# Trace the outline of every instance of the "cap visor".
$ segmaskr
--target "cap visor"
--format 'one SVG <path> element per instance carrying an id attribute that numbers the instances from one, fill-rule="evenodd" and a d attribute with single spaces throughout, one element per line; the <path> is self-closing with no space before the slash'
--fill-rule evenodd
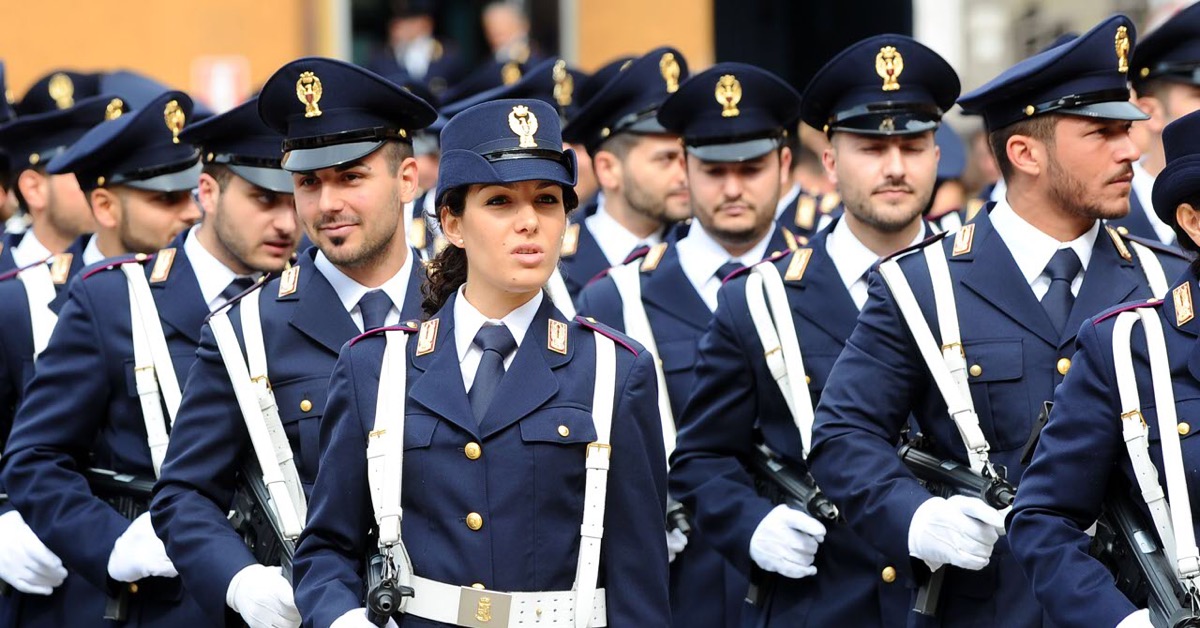
<path id="1" fill-rule="evenodd" d="M 1150 117 L 1130 102 L 1124 101 L 1110 101 L 1069 108 L 1058 109 L 1055 113 L 1105 119 L 1136 121 L 1146 120 Z"/>
<path id="2" fill-rule="evenodd" d="M 159 192 L 169 192 L 189 190 L 197 187 L 202 168 L 198 163 L 186 169 L 180 171 L 142 180 L 128 180 L 120 184 L 131 188 Z"/>
<path id="3" fill-rule="evenodd" d="M 258 187 L 274 192 L 290 194 L 294 193 L 293 181 L 290 173 L 280 169 L 239 165 L 228 165 L 229 169 L 237 175 Z"/>
<path id="4" fill-rule="evenodd" d="M 330 145 L 317 148 L 292 150 L 283 156 L 282 169 L 289 172 L 308 172 L 336 166 L 360 159 L 370 154 L 383 145 L 385 141 L 368 141 Z"/>
<path id="5" fill-rule="evenodd" d="M 700 146 L 687 146 L 688 153 L 704 161 L 715 162 L 740 162 L 758 158 L 778 148 L 779 144 L 778 138 L 761 138 L 742 142 L 704 145 Z"/>
<path id="6" fill-rule="evenodd" d="M 642 134 L 671 134 L 668 130 L 660 124 L 655 116 L 650 116 L 622 130 L 622 132 L 628 132 Z"/>
<path id="7" fill-rule="evenodd" d="M 575 182 L 568 169 L 563 163 L 544 159 L 532 158 L 530 159 L 513 159 L 493 163 L 493 169 L 500 178 L 499 183 L 512 183 L 524 181 L 545 180 L 568 186 L 574 186 Z"/>

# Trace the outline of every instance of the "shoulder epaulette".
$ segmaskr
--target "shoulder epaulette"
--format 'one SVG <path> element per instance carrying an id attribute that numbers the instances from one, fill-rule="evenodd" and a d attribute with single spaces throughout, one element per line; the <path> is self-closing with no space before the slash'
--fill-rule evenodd
<path id="1" fill-rule="evenodd" d="M 802 191 L 797 199 L 794 221 L 796 226 L 807 230 L 812 228 L 814 224 L 817 207 L 817 199 L 814 197 Z"/>
<path id="2" fill-rule="evenodd" d="M 565 230 L 560 249 L 560 256 L 565 257 L 572 256 L 577 252 L 579 241 L 581 225 L 578 223 L 569 223 Z"/>
<path id="3" fill-rule="evenodd" d="M 351 347 L 363 339 L 374 336 L 381 335 L 386 332 L 393 331 L 401 331 L 407 333 L 413 333 L 418 331 L 418 321 L 411 320 L 401 322 L 396 325 L 380 327 L 365 332 L 351 339 L 349 343 Z"/>
<path id="4" fill-rule="evenodd" d="M 297 265 L 288 268 L 281 273 L 277 299 L 294 294 L 298 288 L 301 267 Z"/>
<path id="5" fill-rule="evenodd" d="M 649 249 L 642 259 L 641 272 L 650 272 L 657 268 L 663 257 L 669 245 L 668 242 L 660 242 Z"/>
<path id="6" fill-rule="evenodd" d="M 1178 248 L 1167 245 L 1156 239 L 1134 235 L 1126 232 L 1122 233 L 1121 229 L 1117 229 L 1117 233 L 1124 239 L 1128 241 L 1135 242 L 1153 250 L 1153 251 L 1186 260 L 1190 260 L 1186 254 Z"/>
<path id="7" fill-rule="evenodd" d="M 166 281 L 171 271 L 177 252 L 175 247 L 161 249 L 155 256 L 155 262 L 149 278 L 149 283 L 160 283 Z"/>
<path id="8" fill-rule="evenodd" d="M 722 282 L 723 285 L 738 277 L 749 273 L 757 265 L 765 263 L 772 263 L 781 259 L 792 253 L 792 251 L 779 251 L 753 264 L 737 269 L 725 277 Z"/>
<path id="9" fill-rule="evenodd" d="M 137 262 L 143 264 L 151 260 L 155 256 L 142 253 L 133 254 L 114 258 L 99 263 L 88 270 L 82 275 L 82 279 L 86 279 L 103 271 L 109 270 L 125 264 Z"/>
<path id="10" fill-rule="evenodd" d="M 821 197 L 820 210 L 822 214 L 830 214 L 841 202 L 840 195 L 834 192 L 830 192 Z"/>
<path id="11" fill-rule="evenodd" d="M 888 261 L 893 259 L 897 259 L 915 251 L 920 250 L 933 243 L 943 239 L 952 233 L 958 233 L 956 232 L 943 232 L 935 234 L 917 243 L 884 257 L 882 261 Z"/>
<path id="12" fill-rule="evenodd" d="M 1140 302 L 1120 304 L 1096 316 L 1093 320 L 1093 325 L 1097 325 L 1106 320 L 1114 317 L 1124 312 L 1143 308 L 1160 306 L 1163 302 L 1161 299 L 1148 299 L 1150 300 Z"/>
<path id="13" fill-rule="evenodd" d="M 626 336 L 591 317 L 577 316 L 574 320 L 582 326 L 606 337 L 612 340 L 629 351 L 636 356 L 639 354 L 629 342 Z"/>

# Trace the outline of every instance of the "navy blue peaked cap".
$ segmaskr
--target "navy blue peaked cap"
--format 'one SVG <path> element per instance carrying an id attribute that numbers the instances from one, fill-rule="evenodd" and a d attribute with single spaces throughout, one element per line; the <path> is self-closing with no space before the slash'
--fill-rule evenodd
<path id="1" fill-rule="evenodd" d="M 490 100 L 535 98 L 544 101 L 556 108 L 562 118 L 567 119 L 576 111 L 574 95 L 575 87 L 587 77 L 585 73 L 569 67 L 565 60 L 552 58 L 543 61 L 532 67 L 516 82 L 509 85 L 502 85 L 445 105 L 440 110 L 441 114 L 450 118 L 471 107 Z"/>
<path id="2" fill-rule="evenodd" d="M 435 200 L 440 205 L 447 190 L 469 185 L 544 180 L 559 183 L 569 191 L 576 183 L 577 165 L 573 149 L 563 149 L 559 116 L 551 105 L 536 99 L 489 100 L 460 113 L 449 121 L 441 134 L 442 151 Z"/>
<path id="3" fill-rule="evenodd" d="M 54 109 L 40 113 L 21 116 L 0 127 L 0 147 L 8 153 L 12 167 L 16 170 L 47 165 L 51 160 L 68 149 L 94 127 L 107 119 L 116 119 L 129 109 L 121 98 L 106 95 L 86 98 L 65 109 Z"/>
<path id="4" fill-rule="evenodd" d="M 1133 53 L 1131 78 L 1136 89 L 1145 81 L 1158 78 L 1178 82 L 1200 85 L 1200 4 L 1192 4 L 1179 12 L 1139 41 Z"/>
<path id="5" fill-rule="evenodd" d="M 432 106 L 394 82 L 361 67 L 339 60 L 317 57 L 306 57 L 288 63 L 274 73 L 264 84 L 258 99 L 258 113 L 267 125 L 283 135 L 283 169 L 293 172 L 306 172 L 339 165 L 359 159 L 373 152 L 389 140 L 410 142 L 412 132 L 432 124 L 438 115 Z"/>
<path id="6" fill-rule="evenodd" d="M 1136 36 L 1134 25 L 1126 16 L 1117 15 L 1107 19 L 1077 38 L 1039 53 L 1016 64 L 985 85 L 961 97 L 958 102 L 966 113 L 983 115 L 988 129 L 993 131 L 1037 115 L 1053 113 L 1117 120 L 1143 120 L 1148 117 L 1129 101 L 1128 77 Z"/>
<path id="7" fill-rule="evenodd" d="M 580 107 L 585 105 L 614 78 L 631 64 L 638 57 L 630 56 L 621 56 L 607 63 L 577 85 L 576 100 Z"/>
<path id="8" fill-rule="evenodd" d="M 909 37 L 891 33 L 865 39 L 845 49 L 822 67 L 809 83 L 802 100 L 801 119 L 810 126 L 828 133 L 843 131 L 873 135 L 899 135 L 925 132 L 936 129 L 943 115 L 954 103 L 960 92 L 960 81 L 952 67 L 937 53 Z"/>
<path id="9" fill-rule="evenodd" d="M 1200 111 L 1183 116 L 1167 125 L 1162 133 L 1166 162 L 1166 166 L 1155 179 L 1152 192 L 1152 201 L 1155 210 L 1162 221 L 1170 225 L 1176 225 L 1176 210 L 1179 204 L 1186 202 L 1195 204 L 1200 198 Z"/>
<path id="10" fill-rule="evenodd" d="M 687 63 L 682 53 L 672 47 L 659 47 L 625 65 L 618 66 L 616 74 L 597 92 L 589 98 L 564 129 L 564 135 L 568 142 L 584 145 L 589 153 L 595 153 L 609 137 L 622 133 L 649 134 L 664 134 L 668 132 L 657 118 L 658 109 L 669 96 L 679 90 L 680 86 L 688 77 Z"/>
<path id="11" fill-rule="evenodd" d="M 19 102 L 14 106 L 18 115 L 30 115 L 71 108 L 78 101 L 101 95 L 98 74 L 80 72 L 69 70 L 57 70 L 43 76 L 33 84 Z"/>
<path id="12" fill-rule="evenodd" d="M 259 116 L 257 96 L 228 111 L 187 126 L 180 135 L 181 140 L 200 147 L 202 163 L 224 165 L 235 174 L 259 187 L 276 192 L 290 194 L 294 191 L 291 175 L 280 167 L 282 154 L 281 145 L 283 136 L 266 125 Z"/>
<path id="13" fill-rule="evenodd" d="M 461 80 L 445 89 L 441 94 L 442 101 L 448 103 L 460 101 L 479 93 L 505 85 L 510 85 L 518 82 L 531 67 L 524 61 L 519 62 L 514 60 L 504 62 L 489 60 L 470 73 Z"/>
<path id="14" fill-rule="evenodd" d="M 74 173 L 82 189 L 88 191 L 100 187 L 121 185 L 141 189 L 164 192 L 190 190 L 196 186 L 200 170 L 197 149 L 179 138 L 193 108 L 191 99 L 183 92 L 172 91 L 159 96 L 141 109 L 98 124 L 48 165 L 47 170 L 50 174 Z"/>
<path id="15" fill-rule="evenodd" d="M 98 84 L 101 93 L 118 95 L 123 99 L 129 109 L 133 110 L 140 109 L 166 92 L 173 91 L 171 87 L 147 76 L 131 70 L 123 69 L 116 71 L 98 74 Z M 197 122 L 214 115 L 214 112 L 197 102 L 193 102 L 193 109 L 189 122 Z"/>
<path id="16" fill-rule="evenodd" d="M 961 178 L 966 167 L 966 147 L 960 136 L 948 125 L 940 125 L 935 133 L 935 141 L 940 150 L 940 155 L 936 176 L 938 180 L 955 179 Z"/>
<path id="17" fill-rule="evenodd" d="M 702 160 L 720 162 L 738 162 L 757 158 L 779 147 L 790 125 L 795 121 L 800 104 L 800 96 L 790 85 L 768 71 L 744 63 L 719 63 L 688 79 L 659 108 L 657 119 L 667 131 L 682 136 L 688 152 Z"/>

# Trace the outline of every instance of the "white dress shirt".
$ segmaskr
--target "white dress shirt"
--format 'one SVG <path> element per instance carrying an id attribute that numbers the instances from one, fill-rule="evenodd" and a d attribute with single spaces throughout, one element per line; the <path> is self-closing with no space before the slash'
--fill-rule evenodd
<path id="1" fill-rule="evenodd" d="M 638 236 L 632 233 L 619 223 L 606 211 L 604 197 L 599 197 L 596 212 L 584 219 L 584 224 L 591 233 L 611 267 L 622 264 L 630 253 L 640 244 L 649 245 L 655 245 L 662 241 L 662 229 L 644 238 Z"/>
<path id="2" fill-rule="evenodd" d="M 1156 177 L 1149 174 L 1140 162 L 1133 163 L 1132 193 L 1135 194 L 1147 219 L 1153 228 L 1158 240 L 1166 244 L 1175 243 L 1175 234 L 1173 229 L 1159 218 L 1153 206 L 1152 199 L 1153 185 Z M 1135 209 L 1131 206 L 1131 212 Z"/>
<path id="3" fill-rule="evenodd" d="M 1052 281 L 1042 273 L 1057 250 L 1068 248 L 1073 249 L 1081 261 L 1081 269 L 1071 284 L 1072 293 L 1077 296 L 1081 287 L 1100 228 L 1099 220 L 1083 235 L 1068 242 L 1061 242 L 1041 231 L 1015 213 L 1006 200 L 1002 198 L 992 210 L 989 216 L 994 228 L 1008 248 L 1026 281 L 1039 301 L 1045 296 Z"/>
<path id="4" fill-rule="evenodd" d="M 210 311 L 214 311 L 224 305 L 228 301 L 221 294 L 238 275 L 209 252 L 199 241 L 196 234 L 199 225 L 191 227 L 183 245 L 183 251 L 191 265 L 202 295 Z M 258 273 L 253 276 L 257 279 Z"/>
<path id="5" fill-rule="evenodd" d="M 514 338 L 517 348 L 504 358 L 504 366 L 506 370 L 512 363 L 523 339 L 544 298 L 542 291 L 538 290 L 531 299 L 499 320 L 490 319 L 469 303 L 465 297 L 465 284 L 459 289 L 453 310 L 455 341 L 465 390 L 470 391 L 484 351 L 473 343 L 476 335 L 484 325 L 505 325 Z"/>
<path id="6" fill-rule="evenodd" d="M 861 310 L 868 298 L 868 281 L 864 275 L 880 258 L 857 238 L 851 230 L 846 220 L 842 218 L 828 235 L 826 241 L 826 249 L 834 264 L 842 281 L 858 309 Z M 920 228 L 910 246 L 921 242 L 925 237 L 925 230 Z"/>
<path id="7" fill-rule="evenodd" d="M 11 253 L 17 268 L 22 268 L 45 260 L 53 255 L 37 238 L 33 230 L 29 229 L 24 234 L 19 242 L 12 249 Z"/>
<path id="8" fill-rule="evenodd" d="M 401 49 L 397 49 L 395 53 L 397 64 L 406 71 L 408 75 L 418 80 L 424 79 L 433 60 L 435 50 L 438 44 L 432 37 L 421 37 L 409 43 Z"/>
<path id="9" fill-rule="evenodd" d="M 91 235 L 87 244 L 84 249 L 82 256 L 83 264 L 86 266 L 97 263 L 105 258 L 104 254 L 99 249 L 97 236 Z"/>
<path id="10" fill-rule="evenodd" d="M 682 270 L 696 291 L 711 311 L 715 311 L 717 304 L 717 294 L 723 281 L 715 275 L 717 270 L 727 262 L 736 261 L 748 266 L 755 264 L 764 259 L 775 226 L 757 243 L 748 251 L 741 256 L 733 257 L 705 231 L 698 220 L 693 220 L 686 236 L 680 240 L 676 246 Z"/>
<path id="11" fill-rule="evenodd" d="M 381 290 L 388 295 L 392 302 L 392 306 L 385 318 L 385 325 L 396 325 L 400 319 L 400 309 L 404 304 L 413 262 L 413 254 L 411 250 L 407 254 L 404 263 L 397 273 L 377 288 L 368 288 L 346 275 L 324 256 L 323 252 L 317 252 L 314 262 L 315 266 L 332 286 L 345 310 L 349 313 L 354 323 L 360 331 L 364 329 L 362 315 L 358 304 L 363 295 L 372 290 Z"/>

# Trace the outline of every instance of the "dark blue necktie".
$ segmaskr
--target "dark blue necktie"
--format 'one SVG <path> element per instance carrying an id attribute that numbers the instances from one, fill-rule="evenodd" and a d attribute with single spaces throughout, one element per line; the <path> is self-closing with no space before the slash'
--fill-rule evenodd
<path id="1" fill-rule="evenodd" d="M 517 346 L 516 341 L 505 325 L 483 325 L 472 342 L 483 351 L 468 397 L 476 420 L 481 423 L 505 372 L 504 360 Z"/>
<path id="2" fill-rule="evenodd" d="M 389 296 L 381 290 L 371 290 L 361 297 L 358 304 L 362 318 L 364 331 L 370 331 L 384 326 L 387 316 L 393 305 Z"/>
<path id="3" fill-rule="evenodd" d="M 746 267 L 740 261 L 732 260 L 721 265 L 716 272 L 716 277 L 723 282 L 733 273 Z"/>
<path id="4" fill-rule="evenodd" d="M 1042 305 L 1057 332 L 1061 335 L 1065 327 L 1075 299 L 1071 289 L 1071 284 L 1082 268 L 1081 261 L 1072 248 L 1065 248 L 1057 251 L 1045 268 L 1043 275 L 1048 276 L 1051 282 L 1048 290 L 1041 300 Z"/>
<path id="5" fill-rule="evenodd" d="M 220 297 L 226 302 L 231 300 L 254 285 L 256 281 L 255 278 L 248 276 L 239 276 L 232 280 L 228 286 L 220 293 Z"/>

